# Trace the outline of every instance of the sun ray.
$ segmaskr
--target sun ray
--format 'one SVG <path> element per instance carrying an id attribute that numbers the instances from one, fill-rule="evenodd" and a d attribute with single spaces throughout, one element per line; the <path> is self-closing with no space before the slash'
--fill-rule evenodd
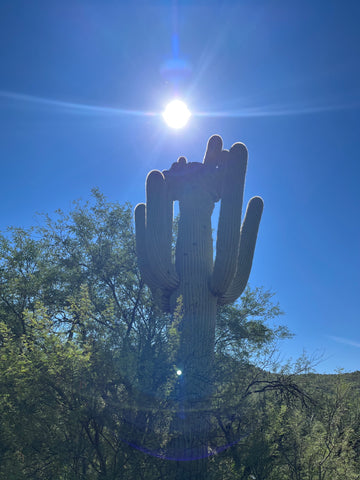
<path id="1" fill-rule="evenodd" d="M 273 104 L 240 108 L 238 109 L 210 110 L 206 111 L 199 110 L 190 112 L 186 106 L 182 106 L 185 124 L 190 116 L 206 118 L 241 118 L 272 117 L 305 115 L 314 114 L 345 110 L 351 110 L 360 108 L 360 100 L 354 100 L 353 102 L 345 103 L 324 103 L 316 105 L 310 105 Z M 130 116 L 165 117 L 165 112 L 130 109 L 93 105 L 82 103 L 70 102 L 8 91 L 4 91 L 0 90 L 0 98 L 20 102 L 42 105 L 72 114 L 95 115 L 124 116 Z"/>
<path id="2" fill-rule="evenodd" d="M 23 102 L 39 104 L 60 109 L 69 111 L 71 113 L 94 114 L 104 114 L 118 116 L 155 116 L 161 114 L 154 112 L 119 108 L 113 107 L 99 106 L 73 102 L 61 101 L 44 97 L 42 97 L 6 91 L 0 91 L 0 97 L 11 100 Z"/>

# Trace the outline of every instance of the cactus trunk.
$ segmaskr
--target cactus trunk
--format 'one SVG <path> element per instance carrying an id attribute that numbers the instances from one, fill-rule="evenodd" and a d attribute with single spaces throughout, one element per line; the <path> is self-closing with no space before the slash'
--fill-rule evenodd
<path id="1" fill-rule="evenodd" d="M 197 470 L 193 464 L 191 470 L 196 478 L 200 478 L 199 468 L 204 474 L 205 467 L 204 462 L 208 455 L 206 438 L 208 430 L 209 420 L 207 413 L 210 399 L 212 382 L 211 378 L 214 350 L 216 311 L 217 298 L 209 291 L 208 282 L 213 266 L 211 218 L 212 208 L 202 208 L 197 205 L 180 202 L 180 216 L 176 249 L 176 269 L 180 279 L 179 288 L 173 293 L 174 299 L 181 298 L 183 309 L 181 318 L 180 341 L 177 364 L 182 371 L 182 375 L 179 394 L 182 414 L 176 423 L 177 429 L 181 436 L 176 453 L 183 459 L 197 459 Z M 181 473 L 184 469 L 188 471 L 185 478 L 189 478 L 189 467 L 182 462 L 178 466 Z"/>
<path id="2" fill-rule="evenodd" d="M 197 206 L 182 205 L 180 201 L 180 217 L 176 250 L 176 267 L 180 280 L 179 286 L 173 294 L 175 299 L 181 297 L 183 306 L 182 319 L 180 330 L 180 338 L 179 365 L 183 372 L 184 378 L 188 378 L 202 385 L 203 381 L 197 372 L 207 368 L 214 353 L 214 342 L 217 298 L 211 292 L 208 285 L 213 265 L 211 222 L 211 209 L 201 209 Z M 186 339 L 192 339 L 191 343 Z M 188 391 L 189 396 L 192 392 Z"/>

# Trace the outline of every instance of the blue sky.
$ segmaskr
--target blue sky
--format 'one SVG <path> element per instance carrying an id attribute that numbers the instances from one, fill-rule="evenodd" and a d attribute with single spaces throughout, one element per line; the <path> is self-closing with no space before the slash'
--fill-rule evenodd
<path id="1" fill-rule="evenodd" d="M 252 195 L 262 195 L 265 205 L 250 283 L 273 290 L 285 314 L 281 319 L 296 336 L 280 346 L 282 358 L 297 358 L 305 349 L 309 355 L 323 355 L 317 371 L 332 372 L 338 367 L 350 371 L 360 369 L 360 317 L 359 313 L 360 273 L 359 179 L 360 123 L 360 29 L 360 5 L 359 1 L 214 1 L 69 1 L 4 1 L 0 2 L 0 229 L 5 230 L 8 225 L 25 226 L 33 225 L 35 212 L 52 212 L 58 208 L 68 210 L 75 198 L 89 199 L 91 187 L 97 186 L 111 200 L 136 203 L 144 200 L 144 181 L 149 169 L 167 169 L 179 155 L 186 155 L 189 161 L 201 161 L 207 140 L 214 132 L 221 135 L 227 148 L 237 141 L 245 142 L 250 152 L 245 196 L 246 202 Z M 176 96 L 186 100 L 193 115 L 187 127 L 178 131 L 168 129 L 160 114 L 167 102 Z"/>

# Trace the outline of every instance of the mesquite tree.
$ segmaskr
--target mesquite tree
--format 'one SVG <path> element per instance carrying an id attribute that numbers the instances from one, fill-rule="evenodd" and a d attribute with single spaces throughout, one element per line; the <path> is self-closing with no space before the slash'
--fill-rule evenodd
<path id="1" fill-rule="evenodd" d="M 247 149 L 243 143 L 235 143 L 229 151 L 222 149 L 222 139 L 215 135 L 210 138 L 203 163 L 189 162 L 182 156 L 169 169 L 162 172 L 153 169 L 146 178 L 146 204 L 138 204 L 135 210 L 136 238 L 138 260 L 143 279 L 150 288 L 162 309 L 167 312 L 181 311 L 179 326 L 180 342 L 176 365 L 182 372 L 179 399 L 185 413 L 180 415 L 180 419 L 186 427 L 179 428 L 188 438 L 189 451 L 184 453 L 185 457 L 206 455 L 206 445 L 195 447 L 196 442 L 203 443 L 203 439 L 196 439 L 196 432 L 204 431 L 204 416 L 193 414 L 204 409 L 204 405 L 211 392 L 211 382 L 214 351 L 215 327 L 217 306 L 234 302 L 244 290 L 250 273 L 258 229 L 264 203 L 260 197 L 250 199 L 242 225 L 241 218 L 244 186 L 247 163 Z M 216 256 L 214 261 L 211 219 L 215 203 L 221 199 L 216 246 Z M 179 201 L 180 215 L 174 256 L 172 251 L 173 201 Z"/>

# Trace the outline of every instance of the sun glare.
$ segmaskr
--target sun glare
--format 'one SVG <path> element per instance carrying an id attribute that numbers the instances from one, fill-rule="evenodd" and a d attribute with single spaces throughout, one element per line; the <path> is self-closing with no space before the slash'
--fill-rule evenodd
<path id="1" fill-rule="evenodd" d="M 172 100 L 166 107 L 163 113 L 163 117 L 168 126 L 175 129 L 179 129 L 184 127 L 187 123 L 191 115 L 191 113 L 186 105 L 183 101 L 179 100 Z"/>

